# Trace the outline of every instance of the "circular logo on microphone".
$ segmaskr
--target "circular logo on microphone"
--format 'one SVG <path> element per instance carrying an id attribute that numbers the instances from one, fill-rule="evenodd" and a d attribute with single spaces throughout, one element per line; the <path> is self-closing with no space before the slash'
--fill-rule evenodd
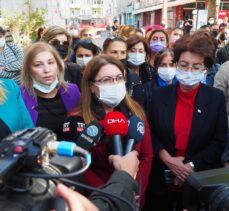
<path id="1" fill-rule="evenodd" d="M 144 123 L 143 122 L 139 122 L 137 125 L 137 131 L 143 135 L 144 135 L 145 131 Z"/>
<path id="2" fill-rule="evenodd" d="M 94 137 L 98 135 L 98 128 L 96 126 L 92 125 L 93 126 L 89 126 L 87 129 L 87 131 L 86 131 L 89 136 Z"/>

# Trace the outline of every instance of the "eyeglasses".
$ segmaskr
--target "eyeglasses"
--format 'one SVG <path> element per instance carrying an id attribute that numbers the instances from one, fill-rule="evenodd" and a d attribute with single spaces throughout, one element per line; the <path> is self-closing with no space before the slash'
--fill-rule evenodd
<path id="1" fill-rule="evenodd" d="M 81 36 L 84 37 L 94 37 L 92 36 L 94 35 L 85 33 Z"/>
<path id="2" fill-rule="evenodd" d="M 91 82 L 95 83 L 99 83 L 105 85 L 110 85 L 114 83 L 115 80 L 117 84 L 118 83 L 121 83 L 125 81 L 127 79 L 121 74 L 119 75 L 115 76 L 117 77 L 105 76 L 98 80 L 94 80 Z"/>
<path id="3" fill-rule="evenodd" d="M 178 63 L 178 68 L 183 71 L 189 71 L 187 70 L 196 71 L 202 71 L 206 70 L 206 67 L 203 65 L 199 64 L 195 64 L 191 66 L 187 63 L 180 63 L 179 65 Z"/>
<path id="4" fill-rule="evenodd" d="M 51 45 L 60 45 L 69 46 L 69 41 L 67 41 L 61 42 L 60 40 L 56 39 L 52 40 L 50 42 Z"/>

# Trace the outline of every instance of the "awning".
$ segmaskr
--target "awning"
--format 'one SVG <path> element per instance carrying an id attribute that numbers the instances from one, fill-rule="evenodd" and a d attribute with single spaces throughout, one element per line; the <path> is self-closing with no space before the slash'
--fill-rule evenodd
<path id="1" fill-rule="evenodd" d="M 133 14 L 137 14 L 147 12 L 153 11 L 157 10 L 162 9 L 162 3 L 160 4 L 148 7 L 138 9 L 138 10 L 133 11 Z M 197 0 L 177 0 L 175 1 L 168 1 L 168 8 L 177 6 L 182 5 L 193 3 L 197 2 L 195 1 Z"/>

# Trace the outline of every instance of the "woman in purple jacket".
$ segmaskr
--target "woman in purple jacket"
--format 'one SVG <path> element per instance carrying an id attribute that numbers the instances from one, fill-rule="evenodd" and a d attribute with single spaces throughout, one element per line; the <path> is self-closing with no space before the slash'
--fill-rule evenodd
<path id="1" fill-rule="evenodd" d="M 39 42 L 33 44 L 26 50 L 24 60 L 22 74 L 22 78 L 23 82 L 22 84 L 21 91 L 24 101 L 29 112 L 31 116 L 35 126 L 40 126 L 48 128 L 54 131 L 58 135 L 58 139 L 62 139 L 62 125 L 67 113 L 79 103 L 80 97 L 80 93 L 78 87 L 74 84 L 64 82 L 64 66 L 63 62 L 58 54 L 54 48 L 48 44 Z"/>

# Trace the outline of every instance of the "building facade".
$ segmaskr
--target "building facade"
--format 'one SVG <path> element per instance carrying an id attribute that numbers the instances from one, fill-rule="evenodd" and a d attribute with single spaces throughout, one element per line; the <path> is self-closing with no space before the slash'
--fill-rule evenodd
<path id="1" fill-rule="evenodd" d="M 129 24 L 137 26 L 135 27 L 143 28 L 148 25 L 157 24 L 162 24 L 164 20 L 163 19 L 163 11 L 166 15 L 166 27 L 175 27 L 177 22 L 184 19 L 187 16 L 198 19 L 198 12 L 195 11 L 203 10 L 207 10 L 208 6 L 208 0 L 133 0 L 126 3 L 122 1 L 122 3 L 114 16 L 122 24 Z M 229 0 L 217 0 L 219 9 L 220 11 L 229 10 Z M 164 11 L 163 7 L 166 2 L 166 11 Z M 123 16 L 126 18 L 119 18 Z"/>

